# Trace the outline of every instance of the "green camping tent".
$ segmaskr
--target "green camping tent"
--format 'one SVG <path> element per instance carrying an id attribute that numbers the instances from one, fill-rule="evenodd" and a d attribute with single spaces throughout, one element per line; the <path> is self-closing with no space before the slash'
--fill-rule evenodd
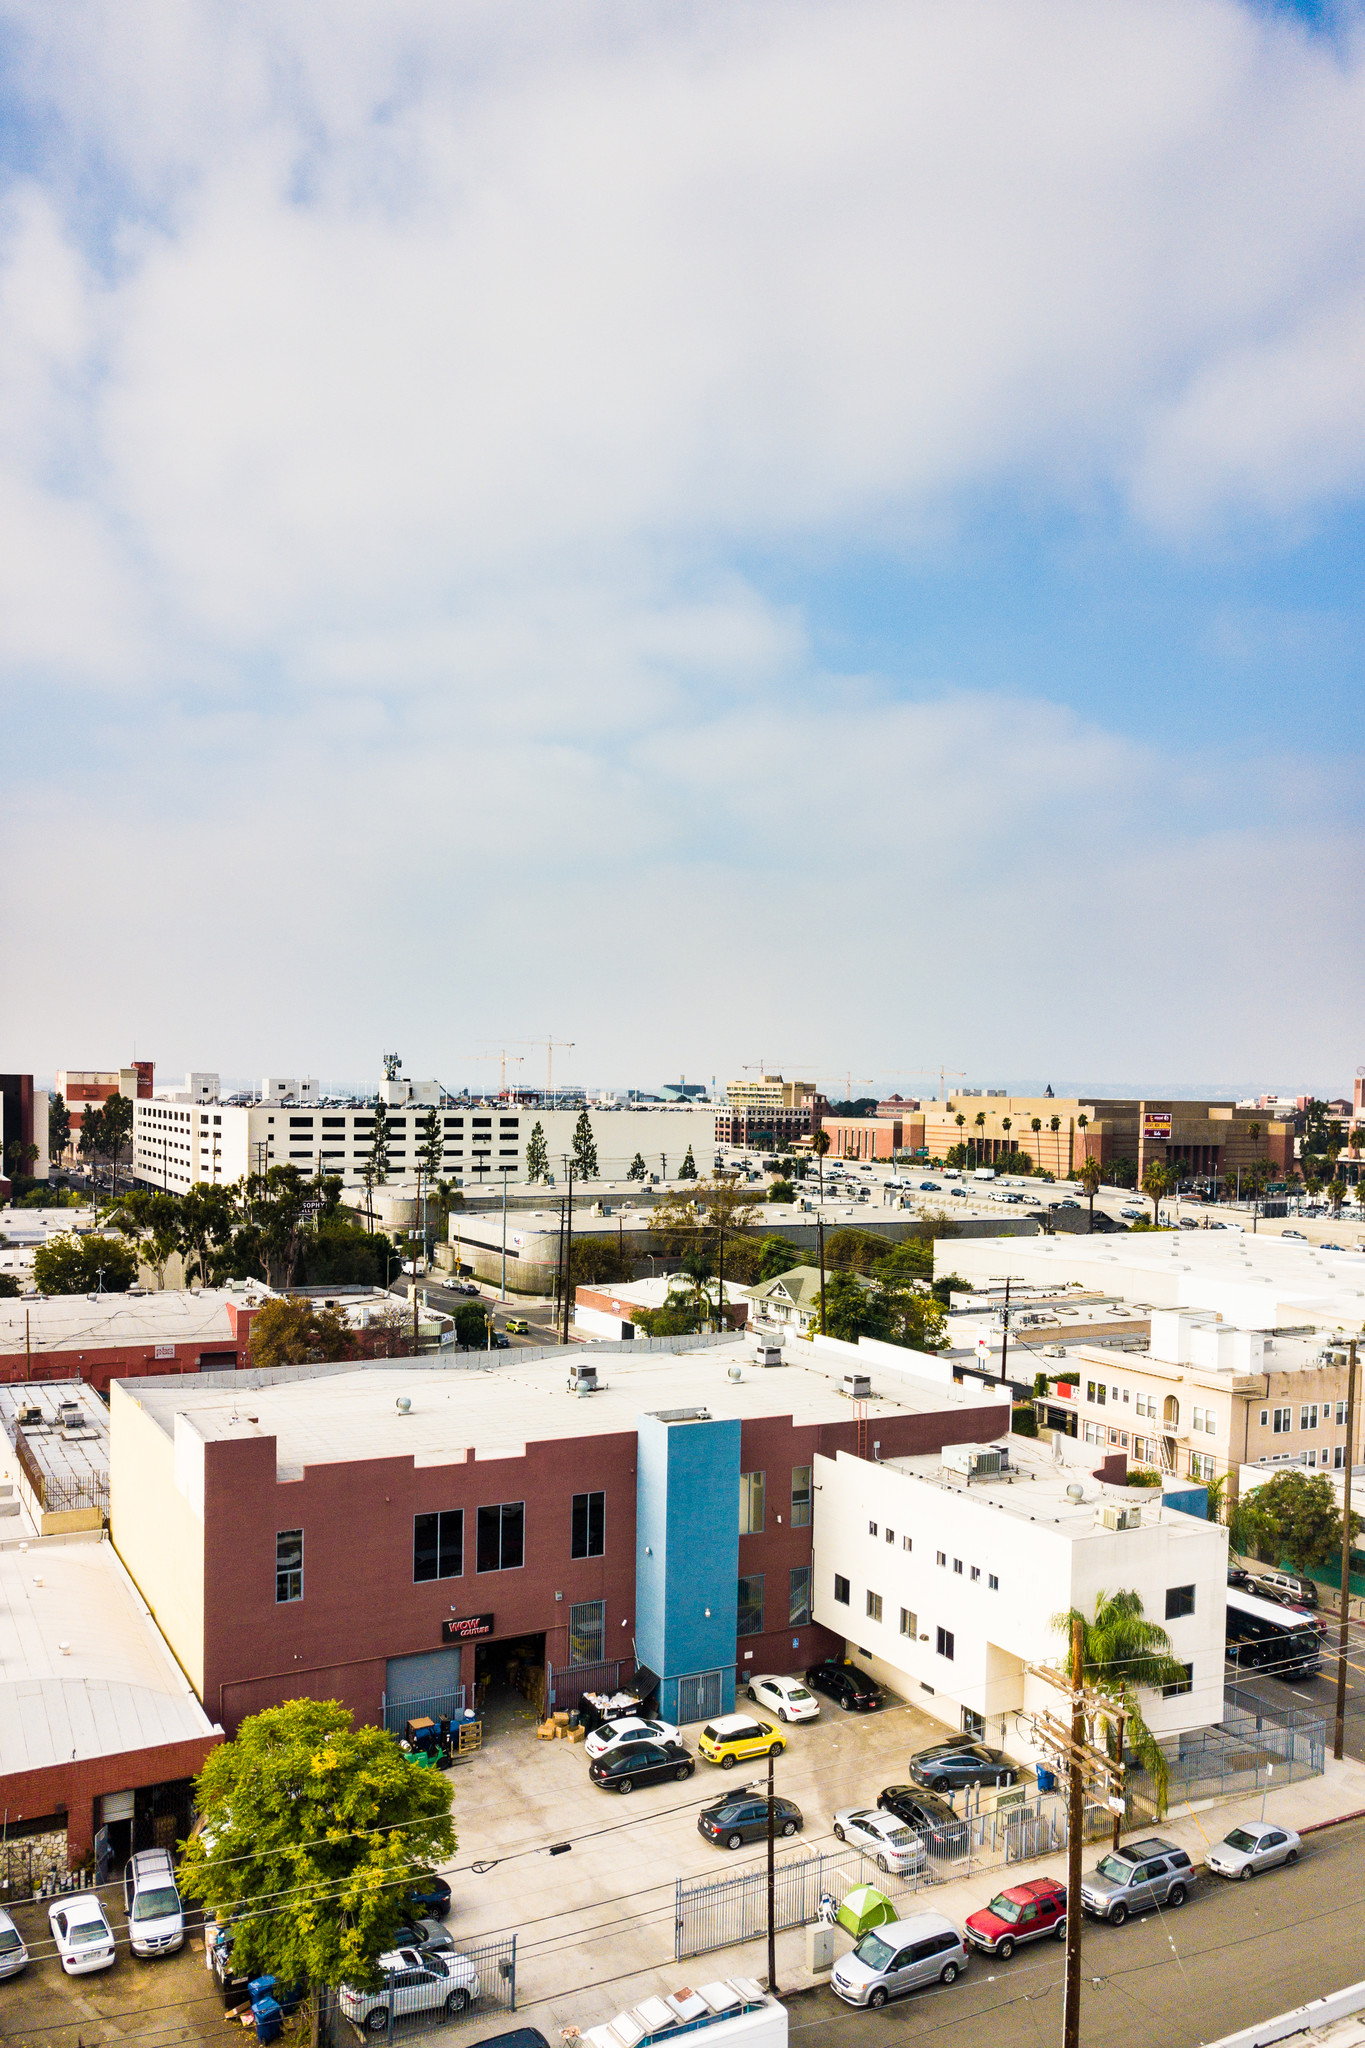
<path id="1" fill-rule="evenodd" d="M 872 1885 L 854 1886 L 845 1896 L 836 1912 L 836 1922 L 857 1939 L 868 1930 L 897 1919 L 897 1912 L 889 1898 Z"/>

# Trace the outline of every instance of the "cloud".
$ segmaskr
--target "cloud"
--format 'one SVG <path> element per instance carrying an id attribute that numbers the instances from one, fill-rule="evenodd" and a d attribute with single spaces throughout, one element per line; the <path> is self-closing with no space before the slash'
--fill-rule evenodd
<path id="1" fill-rule="evenodd" d="M 898 684 L 820 654 L 802 600 L 811 567 L 940 553 L 985 500 L 1034 516 L 1115 505 L 1131 545 L 1199 550 L 1252 523 L 1268 535 L 1360 490 L 1365 459 L 1359 356 L 1365 284 L 1365 53 L 1223 0 L 849 0 L 643 8 L 336 5 L 323 16 L 248 5 L 12 5 L 9 90 L 29 150 L 0 207 L 0 697 L 28 776 L 7 858 L 26 1034 L 99 984 L 109 1034 L 168 1035 L 194 1062 L 319 1061 L 388 1034 L 396 1007 L 454 1040 L 555 1000 L 586 1020 L 550 1020 L 628 1067 L 646 1044 L 671 1066 L 804 1016 L 821 1058 L 872 1032 L 971 1053 L 1072 1030 L 1075 1069 L 1102 1028 L 1108 1065 L 1141 1058 L 1167 994 L 1146 963 L 1177 935 L 1188 990 L 1209 960 L 1240 989 L 1257 907 L 1282 906 L 1290 958 L 1308 957 L 1316 913 L 1297 918 L 1256 843 L 1219 836 L 1247 791 L 1216 759 L 1181 762 L 1024 693 L 1010 674 L 972 694 L 947 673 Z M 1097 943 L 1124 963 L 1063 1022 L 1059 968 Z M 1341 857 L 1291 801 L 1277 860 Z M 412 912 L 421 917 L 414 972 L 392 978 L 387 937 Z M 243 966 L 224 993 L 216 945 L 189 939 L 228 919 Z M 1205 1067 L 1222 1027 L 1187 1005 L 1181 1021 Z M 724 999 L 698 980 L 693 926 L 722 970 Z M 1284 1029 L 1260 1000 L 1240 1004 L 1235 1031 Z M 292 1007 L 307 1044 L 266 1043 Z M 92 931 L 93 959 L 54 936 Z"/>

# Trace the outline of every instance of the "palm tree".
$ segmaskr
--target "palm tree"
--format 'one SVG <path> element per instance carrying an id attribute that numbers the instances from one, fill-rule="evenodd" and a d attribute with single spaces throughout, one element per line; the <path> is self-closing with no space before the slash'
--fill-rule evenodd
<path id="1" fill-rule="evenodd" d="M 1334 1218 L 1339 1219 L 1342 1207 L 1348 1191 L 1345 1183 L 1339 1177 L 1334 1179 L 1327 1189 L 1328 1198 L 1332 1206 Z"/>
<path id="2" fill-rule="evenodd" d="M 812 1148 L 817 1155 L 819 1174 L 819 1194 L 821 1203 L 823 1203 L 823 1162 L 831 1147 L 831 1142 L 828 1132 L 821 1128 L 814 1133 L 812 1140 Z"/>
<path id="3" fill-rule="evenodd" d="M 1040 1135 L 1042 1127 L 1042 1119 L 1035 1115 L 1030 1122 L 1030 1127 L 1034 1137 L 1034 1159 L 1033 1164 L 1036 1170 L 1041 1164 L 1041 1154 Z"/>
<path id="4" fill-rule="evenodd" d="M 1054 1138 L 1053 1173 L 1060 1171 L 1060 1163 L 1059 1148 L 1056 1142 L 1057 1136 L 1060 1130 L 1061 1119 L 1059 1115 L 1054 1114 L 1049 1120 L 1049 1128 Z"/>
<path id="5" fill-rule="evenodd" d="M 1160 1203 L 1172 1190 L 1172 1177 L 1166 1166 L 1159 1161 L 1153 1160 L 1147 1165 L 1141 1184 L 1141 1191 L 1154 1202 L 1153 1228 L 1160 1228 L 1159 1216 Z"/>
<path id="6" fill-rule="evenodd" d="M 986 1120 L 986 1114 L 984 1110 L 976 1112 L 974 1123 L 977 1133 L 975 1144 L 974 1161 L 979 1165 L 981 1157 L 982 1136 Z"/>
<path id="7" fill-rule="evenodd" d="M 1007 1156 L 1011 1151 L 1010 1139 L 1010 1133 L 1012 1129 L 1012 1119 L 1006 1115 L 1002 1120 L 1002 1129 L 1004 1133 L 1004 1151 Z"/>
<path id="8" fill-rule="evenodd" d="M 1087 1155 L 1081 1166 L 1078 1178 L 1081 1186 L 1089 1200 L 1089 1217 L 1088 1232 L 1093 1234 L 1094 1199 L 1102 1183 L 1101 1169 L 1098 1161 Z"/>
<path id="9" fill-rule="evenodd" d="M 1113 1594 L 1097 1593 L 1093 1619 L 1075 1610 L 1053 1616 L 1053 1627 L 1070 1642 L 1076 1621 L 1081 1624 L 1083 1677 L 1087 1683 L 1110 1698 L 1124 1718 L 1122 1741 L 1154 1783 L 1159 1813 L 1164 1813 L 1168 1787 L 1168 1764 L 1139 1707 L 1138 1692 L 1188 1682 L 1185 1667 L 1173 1656 L 1169 1636 L 1158 1623 L 1146 1619 L 1140 1594 L 1121 1590 Z M 1120 1736 L 1113 1722 L 1105 1718 L 1105 1739 L 1110 1756 L 1121 1762 Z"/>
<path id="10" fill-rule="evenodd" d="M 955 1117 L 955 1122 L 960 1134 L 966 1122 L 965 1114 L 959 1111 Z M 959 1143 L 962 1143 L 960 1138 Z"/>

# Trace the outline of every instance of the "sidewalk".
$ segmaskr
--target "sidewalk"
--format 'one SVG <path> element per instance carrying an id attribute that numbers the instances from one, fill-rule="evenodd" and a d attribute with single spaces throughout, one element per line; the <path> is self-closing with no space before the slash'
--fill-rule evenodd
<path id="1" fill-rule="evenodd" d="M 518 2006 L 518 2023 L 537 2027 L 554 2043 L 564 2025 L 600 2026 L 645 1997 L 738 1974 L 767 1979 L 766 1941 L 761 1940 L 676 1963 L 671 1960 L 671 1912 L 658 1927 L 659 1966 L 579 1983 L 551 1997 Z M 1324 1775 L 1266 1795 L 1264 1814 L 1301 1832 L 1365 1812 L 1365 1764 L 1327 1759 Z M 1001 1888 L 1044 1875 L 1066 1880 L 1068 1860 L 1064 1851 L 1031 1865 L 1023 1864 L 928 1888 L 907 1900 L 906 1912 L 933 1910 L 946 1915 L 959 1925 Z M 1149 1830 L 1185 1848 L 1200 1866 L 1209 1847 L 1240 1822 L 1261 1817 L 1263 1800 L 1258 1794 L 1205 1801 L 1174 1810 L 1165 1821 Z M 781 1932 L 775 1941 L 779 1991 L 788 1995 L 827 1981 L 806 1970 L 806 1929 Z M 1090 1869 L 1106 1849 L 1104 1842 L 1085 1845 L 1084 1866 Z M 853 1945 L 843 1930 L 836 1930 L 836 1959 Z M 1222 1881 L 1201 1877 L 1201 1885 Z M 1304 1854 L 1311 1854 L 1311 1835 Z"/>

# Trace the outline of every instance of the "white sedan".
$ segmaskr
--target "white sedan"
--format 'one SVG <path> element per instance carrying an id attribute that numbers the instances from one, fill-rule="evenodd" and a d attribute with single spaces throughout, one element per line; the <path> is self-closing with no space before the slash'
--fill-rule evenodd
<path id="1" fill-rule="evenodd" d="M 1257 1873 L 1281 1864 L 1294 1864 L 1299 1858 L 1301 1845 L 1299 1835 L 1289 1827 L 1261 1822 L 1249 1821 L 1231 1830 L 1225 1838 L 1213 1846 L 1206 1858 L 1208 1870 L 1226 1878 L 1247 1880 Z"/>
<path id="2" fill-rule="evenodd" d="M 747 1699 L 770 1708 L 782 1722 L 813 1720 L 819 1716 L 819 1702 L 798 1677 L 768 1674 L 756 1675 L 747 1683 Z"/>
<path id="3" fill-rule="evenodd" d="M 92 1893 L 70 1895 L 49 1907 L 49 1922 L 62 1968 L 69 1974 L 84 1974 L 112 1966 L 116 1959 L 114 1936 L 99 1899 Z"/>
<path id="4" fill-rule="evenodd" d="M 864 1809 L 846 1809 L 835 1813 L 833 1820 L 833 1834 L 841 1841 L 846 1840 L 865 1854 L 874 1857 L 880 1870 L 900 1874 L 913 1872 L 921 1868 L 925 1860 L 925 1848 L 922 1840 L 895 1815 L 884 1811 Z"/>
<path id="5" fill-rule="evenodd" d="M 648 1741 L 681 1742 L 678 1727 L 658 1719 L 631 1715 L 603 1723 L 586 1737 L 584 1746 L 589 1757 L 594 1759 L 615 1751 L 623 1745 Z"/>

